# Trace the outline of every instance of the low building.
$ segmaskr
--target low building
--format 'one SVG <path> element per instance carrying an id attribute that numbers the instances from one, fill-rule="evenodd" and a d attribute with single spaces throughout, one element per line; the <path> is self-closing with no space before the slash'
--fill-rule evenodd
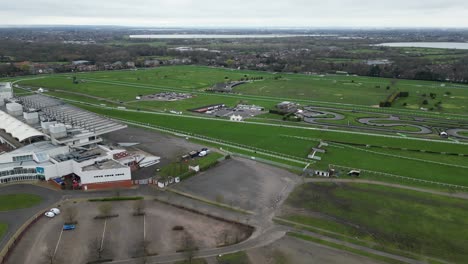
<path id="1" fill-rule="evenodd" d="M 80 180 L 80 184 L 84 190 L 93 189 L 99 189 L 102 184 L 118 186 L 131 186 L 131 172 L 130 168 L 114 159 L 113 156 L 116 152 L 122 152 L 122 150 L 112 150 L 108 149 L 103 146 L 98 146 L 87 150 L 75 151 L 66 146 L 57 146 L 47 141 L 43 141 L 28 145 L 10 152 L 0 155 L 0 183 L 5 183 L 18 181 L 39 179 L 48 180 L 52 180 L 69 175 L 76 175 Z"/>
<path id="2" fill-rule="evenodd" d="M 314 175 L 324 177 L 330 177 L 330 172 L 328 171 L 315 170 L 314 173 Z"/>
<path id="3" fill-rule="evenodd" d="M 243 121 L 243 117 L 240 115 L 231 115 L 230 117 L 230 121 L 233 121 L 238 122 Z"/>
<path id="4" fill-rule="evenodd" d="M 293 113 L 297 111 L 298 109 L 298 104 L 292 102 L 286 101 L 280 103 L 275 106 L 278 111 L 282 113 Z"/>
<path id="5" fill-rule="evenodd" d="M 264 111 L 264 107 L 259 106 L 255 105 L 238 104 L 236 107 L 236 109 L 240 110 L 257 111 Z"/>

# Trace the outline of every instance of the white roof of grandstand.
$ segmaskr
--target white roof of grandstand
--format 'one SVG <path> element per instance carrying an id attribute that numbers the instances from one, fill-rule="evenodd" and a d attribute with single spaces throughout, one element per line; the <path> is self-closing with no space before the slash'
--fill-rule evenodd
<path id="1" fill-rule="evenodd" d="M 29 138 L 41 136 L 45 136 L 44 134 L 32 127 L 26 124 L 4 112 L 0 110 L 0 129 L 4 130 L 15 138 L 21 142 Z"/>

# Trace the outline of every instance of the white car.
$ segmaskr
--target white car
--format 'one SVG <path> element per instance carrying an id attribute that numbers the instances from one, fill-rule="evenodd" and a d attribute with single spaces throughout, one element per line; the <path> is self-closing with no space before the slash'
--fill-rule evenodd
<path id="1" fill-rule="evenodd" d="M 47 217 L 51 218 L 55 217 L 55 214 L 53 212 L 49 211 L 50 212 L 46 212 L 45 215 Z"/>
<path id="2" fill-rule="evenodd" d="M 50 212 L 54 213 L 55 215 L 59 215 L 60 214 L 60 210 L 57 208 L 53 208 L 49 210 L 51 211 Z"/>

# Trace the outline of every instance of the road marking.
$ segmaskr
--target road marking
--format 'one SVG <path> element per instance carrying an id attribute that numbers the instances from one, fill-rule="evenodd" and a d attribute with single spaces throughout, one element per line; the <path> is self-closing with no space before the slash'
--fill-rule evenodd
<path id="1" fill-rule="evenodd" d="M 63 232 L 63 227 L 62 230 L 61 229 L 60 235 L 55 248 L 53 256 L 54 258 L 56 254 L 58 250 L 58 249 L 61 239 Z"/>
<path id="2" fill-rule="evenodd" d="M 146 226 L 145 213 L 143 216 L 143 241 L 146 241 Z"/>
<path id="3" fill-rule="evenodd" d="M 101 252 L 103 250 L 103 246 L 105 237 L 105 232 L 106 230 L 107 218 L 104 223 L 104 226 L 102 236 L 100 247 Z"/>

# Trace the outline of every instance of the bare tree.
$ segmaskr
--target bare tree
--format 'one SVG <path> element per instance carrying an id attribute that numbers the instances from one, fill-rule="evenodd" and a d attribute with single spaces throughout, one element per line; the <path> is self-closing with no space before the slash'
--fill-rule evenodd
<path id="1" fill-rule="evenodd" d="M 70 223 L 70 224 L 78 222 L 77 221 L 78 212 L 77 208 L 69 206 L 65 208 L 62 213 L 63 215 L 63 217 L 66 223 Z"/>
<path id="2" fill-rule="evenodd" d="M 191 264 L 198 250 L 198 248 L 195 241 L 193 237 L 190 233 L 186 232 L 184 232 L 183 243 L 183 251 L 186 258 L 186 261 L 190 264 Z"/>
<path id="3" fill-rule="evenodd" d="M 148 261 L 148 256 L 150 256 L 149 249 L 150 242 L 146 240 L 143 240 L 142 242 L 137 245 L 136 253 L 136 257 L 140 258 L 142 264 L 146 264 Z"/>
<path id="4" fill-rule="evenodd" d="M 45 248 L 47 249 L 43 252 L 43 263 L 46 264 L 55 264 L 59 263 L 56 258 L 55 255 L 54 249 L 49 248 Z"/>
<path id="5" fill-rule="evenodd" d="M 145 213 L 145 207 L 144 200 L 136 200 L 133 206 L 134 210 L 134 215 L 138 216 L 146 214 Z"/>
<path id="6" fill-rule="evenodd" d="M 100 260 L 102 257 L 104 252 L 104 248 L 101 239 L 98 238 L 100 237 L 96 237 L 96 239 L 91 242 L 89 246 L 90 246 L 90 251 L 95 252 L 96 255 L 95 255 L 98 260 Z"/>
<path id="7" fill-rule="evenodd" d="M 230 242 L 229 238 L 229 234 L 227 230 L 223 230 L 220 235 L 219 240 L 220 242 L 219 243 L 220 245 L 225 246 L 229 244 Z"/>
<path id="8" fill-rule="evenodd" d="M 111 214 L 113 209 L 112 204 L 108 203 L 104 203 L 99 206 L 98 209 L 102 217 L 109 217 Z"/>

